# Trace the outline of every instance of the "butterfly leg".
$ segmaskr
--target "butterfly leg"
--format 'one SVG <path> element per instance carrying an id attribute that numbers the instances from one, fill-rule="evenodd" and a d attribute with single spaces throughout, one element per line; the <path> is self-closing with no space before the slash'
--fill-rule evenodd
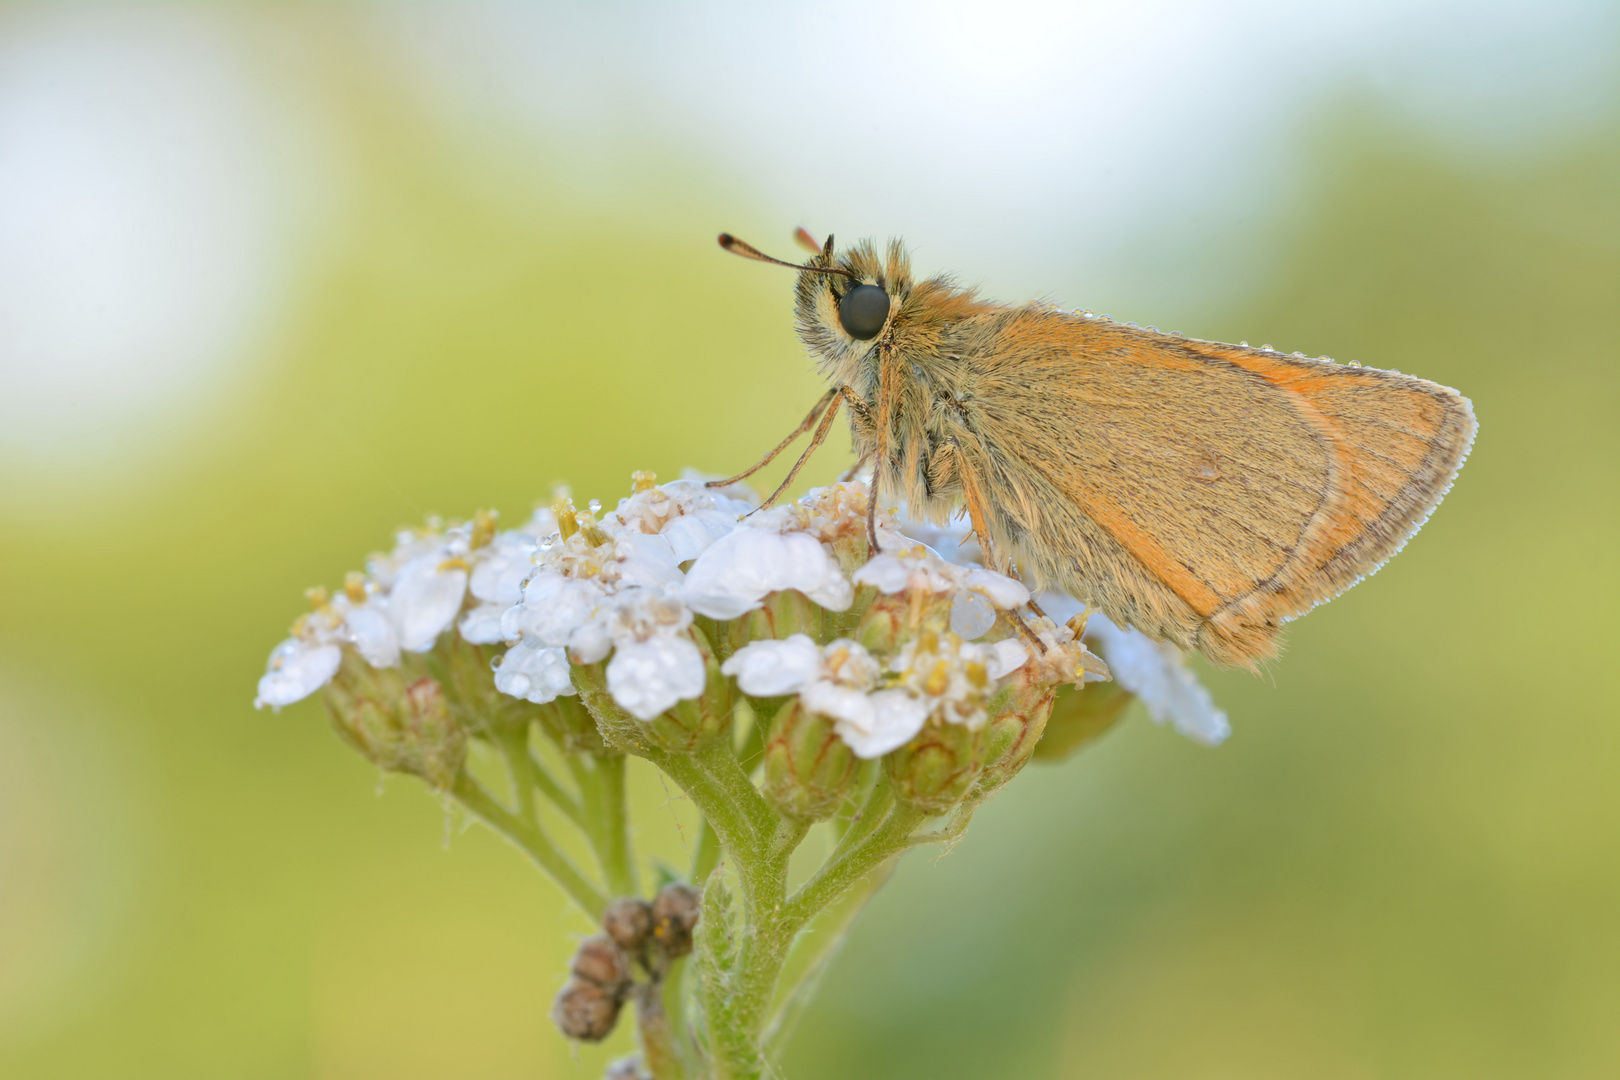
<path id="1" fill-rule="evenodd" d="M 779 486 L 750 514 L 771 506 L 791 484 L 799 472 L 816 450 L 820 447 L 827 437 L 839 409 L 840 403 L 852 395 L 853 391 L 847 387 L 837 387 L 823 401 L 830 401 L 808 445 Z"/>
<path id="2" fill-rule="evenodd" d="M 866 464 L 870 460 L 870 455 L 863 455 L 854 462 L 850 468 L 840 475 L 839 482 L 844 483 L 850 482 Z"/>
<path id="3" fill-rule="evenodd" d="M 879 553 L 876 525 L 877 508 L 880 500 L 880 481 L 889 460 L 888 439 L 893 420 L 893 404 L 898 392 L 899 364 L 892 355 L 890 347 L 886 346 L 880 352 L 880 375 L 875 432 L 875 445 L 872 453 L 873 475 L 869 491 L 867 521 L 867 533 L 869 545 L 868 559 Z"/>
<path id="4" fill-rule="evenodd" d="M 766 466 L 784 451 L 793 441 L 816 425 L 817 421 L 830 404 L 839 396 L 840 389 L 835 387 L 822 396 L 799 426 L 752 467 L 734 476 L 721 480 L 707 482 L 705 486 L 709 488 L 724 487 L 745 479 Z"/>
<path id="5" fill-rule="evenodd" d="M 973 531 L 979 543 L 986 567 L 1012 577 L 1012 566 L 1010 560 L 1003 559 L 994 545 L 988 526 L 988 506 L 983 488 L 961 447 L 959 440 L 953 437 L 950 441 L 956 461 L 959 478 Z M 1016 630 L 1043 655 L 1046 650 L 1046 646 L 1024 620 L 1023 616 L 1015 611 L 1011 613 L 1011 620 Z M 1045 616 L 1032 598 L 1027 602 L 1037 616 Z"/>

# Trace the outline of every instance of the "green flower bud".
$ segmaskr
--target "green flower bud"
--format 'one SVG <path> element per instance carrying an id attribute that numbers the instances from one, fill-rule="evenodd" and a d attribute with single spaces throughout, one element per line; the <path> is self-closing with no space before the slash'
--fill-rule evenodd
<path id="1" fill-rule="evenodd" d="M 932 815 L 945 813 L 957 804 L 967 793 L 980 772 L 984 758 L 985 728 L 971 729 L 965 724 L 929 722 L 912 741 L 884 758 L 884 766 L 894 787 L 896 798 L 916 809 Z"/>
<path id="2" fill-rule="evenodd" d="M 771 639 L 782 640 L 796 633 L 804 633 L 819 639 L 825 611 L 798 590 L 788 589 L 767 595 L 762 607 L 750 611 L 735 619 L 720 623 L 726 636 L 727 656 L 753 641 Z"/>
<path id="3" fill-rule="evenodd" d="M 874 597 L 854 631 L 853 639 L 874 656 L 891 656 L 907 634 L 908 600 L 903 594 L 888 596 L 880 595 L 864 586 L 859 593 L 872 592 Z"/>
<path id="4" fill-rule="evenodd" d="M 694 625 L 689 632 L 705 663 L 705 689 L 698 698 L 678 701 L 673 707 L 647 721 L 638 720 L 615 701 L 607 686 L 606 663 L 573 666 L 573 677 L 580 696 L 607 745 L 621 752 L 643 753 L 654 746 L 675 753 L 691 753 L 730 730 L 735 703 L 733 682 L 721 673 L 720 664 L 703 632 Z"/>
<path id="5" fill-rule="evenodd" d="M 809 820 L 823 820 L 835 812 L 845 797 L 855 777 L 859 763 L 852 750 L 835 732 L 833 722 L 824 717 L 807 713 L 796 699 L 778 713 L 764 752 L 764 796 L 785 816 Z"/>
<path id="6" fill-rule="evenodd" d="M 416 774 L 438 789 L 448 789 L 460 773 L 466 754 L 466 732 L 453 719 L 441 684 L 429 676 L 409 681 L 400 668 L 374 669 L 356 656 L 346 656 L 338 675 L 327 688 L 325 698 L 335 731 L 348 743 L 384 770 Z"/>
<path id="7" fill-rule="evenodd" d="M 1037 691 L 1010 689 L 997 695 L 988 708 L 990 719 L 985 729 L 984 766 L 975 790 L 986 795 L 1003 785 L 1020 771 L 1029 761 L 1045 730 L 1054 698 L 1054 690 Z"/>

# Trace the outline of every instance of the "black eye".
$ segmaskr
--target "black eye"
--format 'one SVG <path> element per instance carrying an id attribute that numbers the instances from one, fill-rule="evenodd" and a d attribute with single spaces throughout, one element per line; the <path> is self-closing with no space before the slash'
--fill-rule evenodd
<path id="1" fill-rule="evenodd" d="M 861 284 L 850 290 L 839 303 L 839 319 L 842 326 L 851 336 L 859 340 L 870 340 L 879 334 L 887 320 L 890 308 L 890 298 L 884 289 L 877 285 Z"/>

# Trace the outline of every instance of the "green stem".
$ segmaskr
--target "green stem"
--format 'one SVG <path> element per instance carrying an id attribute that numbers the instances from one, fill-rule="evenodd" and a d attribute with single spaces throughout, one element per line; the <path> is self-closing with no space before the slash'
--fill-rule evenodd
<path id="1" fill-rule="evenodd" d="M 927 816 L 902 805 L 895 805 L 881 825 L 840 855 L 835 853 L 785 904 L 783 918 L 799 927 L 854 885 L 889 857 L 907 847 L 911 833 Z"/>
<path id="2" fill-rule="evenodd" d="M 702 769 L 691 755 L 671 753 L 655 747 L 648 747 L 641 751 L 646 758 L 662 770 L 682 788 L 718 836 L 724 848 L 740 859 L 754 856 L 759 844 L 758 831 L 752 818 L 729 798 L 727 793 Z"/>
<path id="3" fill-rule="evenodd" d="M 706 817 L 701 819 L 696 849 L 694 855 L 690 879 L 693 884 L 701 889 L 712 871 L 718 865 L 721 853 L 721 842 Z"/>
<path id="4" fill-rule="evenodd" d="M 818 990 L 823 977 L 848 938 L 850 929 L 871 898 L 891 877 L 898 860 L 892 857 L 862 879 L 843 896 L 812 919 L 797 936 L 787 958 L 775 992 L 774 1014 L 765 1032 L 764 1043 L 768 1058 L 774 1058 L 791 1038 Z"/>
<path id="5" fill-rule="evenodd" d="M 637 889 L 630 850 L 624 779 L 624 759 L 622 755 L 592 756 L 568 755 L 565 760 L 584 801 L 584 819 L 582 826 L 605 877 L 609 891 L 615 896 L 635 895 Z"/>
<path id="6" fill-rule="evenodd" d="M 626 764 L 623 754 L 595 758 L 601 783 L 603 820 L 602 833 L 605 844 L 601 853 L 603 870 L 610 890 L 618 896 L 637 895 L 638 888 L 633 857 L 631 851 L 626 786 Z"/>
<path id="7" fill-rule="evenodd" d="M 520 817 L 501 805 L 475 778 L 463 771 L 455 780 L 450 791 L 461 804 L 524 852 L 563 889 L 568 896 L 594 921 L 599 920 L 607 900 L 552 843 L 535 819 Z"/>
<path id="8" fill-rule="evenodd" d="M 637 983 L 631 993 L 636 1009 L 638 1033 L 642 1049 L 642 1063 L 656 1080 L 684 1080 L 686 1073 L 674 1042 L 669 1018 L 666 1014 L 659 983 Z"/>
<path id="9" fill-rule="evenodd" d="M 556 807 L 578 827 L 585 830 L 586 824 L 580 801 L 562 788 L 529 750 L 526 728 L 502 733 L 496 740 L 506 762 L 521 812 L 528 816 L 534 813 L 533 794 L 537 791 Z"/>

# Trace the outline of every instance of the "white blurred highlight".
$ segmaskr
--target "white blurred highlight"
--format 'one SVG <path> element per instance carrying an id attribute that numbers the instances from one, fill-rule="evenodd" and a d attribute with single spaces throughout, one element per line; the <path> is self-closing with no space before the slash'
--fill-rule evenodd
<path id="1" fill-rule="evenodd" d="M 297 232 L 297 185 L 289 182 L 298 139 L 236 32 L 201 10 L 60 8 L 14 10 L 0 25 L 0 463 L 27 466 L 128 464 L 129 456 L 164 441 L 175 406 L 216 396 L 253 349 L 254 333 L 265 328 L 287 283 L 289 239 Z"/>

